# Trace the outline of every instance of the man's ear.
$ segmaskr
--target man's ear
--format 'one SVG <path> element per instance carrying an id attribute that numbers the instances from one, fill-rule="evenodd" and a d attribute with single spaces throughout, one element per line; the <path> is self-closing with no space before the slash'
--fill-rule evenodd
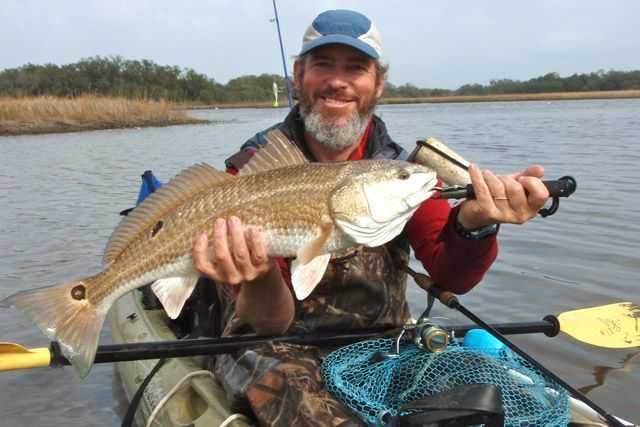
<path id="1" fill-rule="evenodd" d="M 301 83 L 302 85 L 303 68 L 303 64 L 298 60 L 297 59 L 294 63 L 293 78 L 293 85 L 295 90 L 299 92 L 300 88 Z"/>
<path id="2" fill-rule="evenodd" d="M 387 80 L 383 77 L 378 80 L 376 90 L 376 97 L 377 99 L 381 98 L 382 94 L 383 94 L 385 85 L 385 80 Z"/>

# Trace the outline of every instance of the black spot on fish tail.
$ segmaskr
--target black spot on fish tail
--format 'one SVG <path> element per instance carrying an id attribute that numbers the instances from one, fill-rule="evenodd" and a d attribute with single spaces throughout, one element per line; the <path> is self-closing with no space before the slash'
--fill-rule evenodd
<path id="1" fill-rule="evenodd" d="M 80 284 L 72 288 L 70 294 L 71 292 L 71 297 L 76 300 L 84 300 L 86 297 L 86 289 L 84 285 Z"/>

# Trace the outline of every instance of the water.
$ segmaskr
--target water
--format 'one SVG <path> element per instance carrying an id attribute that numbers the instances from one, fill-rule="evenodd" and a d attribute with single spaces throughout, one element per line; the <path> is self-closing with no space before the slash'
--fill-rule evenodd
<path id="1" fill-rule="evenodd" d="M 545 165 L 548 179 L 570 174 L 578 180 L 578 191 L 572 198 L 562 201 L 559 213 L 546 219 L 539 218 L 523 226 L 503 226 L 500 235 L 500 256 L 481 284 L 462 299 L 464 305 L 489 322 L 540 320 L 545 314 L 555 314 L 572 309 L 630 300 L 640 303 L 637 285 L 640 274 L 640 203 L 636 193 L 640 175 L 640 100 L 603 101 L 498 103 L 384 106 L 379 111 L 395 139 L 411 151 L 417 138 L 435 136 L 480 166 L 502 173 L 512 172 L 534 162 Z M 259 109 L 197 111 L 194 115 L 220 121 L 214 124 L 150 129 L 100 131 L 72 134 L 0 138 L 0 237 L 0 298 L 19 290 L 42 286 L 94 273 L 99 267 L 105 242 L 119 219 L 117 212 L 134 204 L 142 171 L 152 169 L 163 182 L 195 162 L 206 162 L 222 169 L 224 160 L 250 135 L 285 117 L 286 109 L 263 110 Z M 45 369 L 0 374 L 0 424 L 10 426 L 119 426 L 123 398 L 112 365 L 95 365 L 89 377 L 80 382 L 71 369 Z M 609 350 L 590 347 L 563 336 L 552 338 L 532 335 L 513 339 L 527 351 L 575 387 L 589 389 L 589 397 L 613 413 L 635 422 L 640 422 L 636 405 L 640 379 L 640 349 Z M 0 310 L 0 340 L 44 347 L 48 343 L 31 322 L 12 310 Z M 426 296 L 414 287 L 408 292 L 414 314 L 422 310 Z M 463 324 L 465 320 L 441 306 L 433 313 Z M 110 333 L 106 327 L 100 343 L 109 343 Z"/>

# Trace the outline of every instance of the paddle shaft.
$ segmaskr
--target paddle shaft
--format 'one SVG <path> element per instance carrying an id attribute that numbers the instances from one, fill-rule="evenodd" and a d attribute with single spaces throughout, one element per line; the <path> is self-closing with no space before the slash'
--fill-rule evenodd
<path id="1" fill-rule="evenodd" d="M 281 336 L 269 336 L 259 337 L 254 335 L 233 337 L 197 339 L 187 339 L 175 341 L 144 342 L 138 343 L 105 345 L 99 346 L 96 354 L 95 363 L 107 363 L 151 359 L 223 354 L 269 343 L 289 343 L 301 345 L 311 345 L 329 347 L 337 347 L 360 341 L 399 333 L 400 328 L 380 328 L 364 330 L 352 333 Z M 548 316 L 545 320 L 530 322 L 516 322 L 493 324 L 494 328 L 504 334 L 520 334 L 543 333 L 549 336 L 556 336 L 559 329 L 557 324 Z M 56 343 L 53 341 L 51 349 L 51 365 L 70 365 L 69 361 L 62 355 Z M 451 330 L 458 338 L 463 336 L 471 329 L 478 327 L 475 325 L 458 325 L 456 326 L 445 326 L 444 329 Z"/>

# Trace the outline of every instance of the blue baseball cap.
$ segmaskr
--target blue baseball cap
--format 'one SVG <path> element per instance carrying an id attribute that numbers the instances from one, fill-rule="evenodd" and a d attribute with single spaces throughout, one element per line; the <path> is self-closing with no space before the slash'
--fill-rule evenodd
<path id="1" fill-rule="evenodd" d="M 329 44 L 341 44 L 349 46 L 358 50 L 372 58 L 378 60 L 382 55 L 382 41 L 379 32 L 371 20 L 365 16 L 357 12 L 349 10 L 329 10 L 318 15 L 304 34 L 300 55 L 304 55 L 313 49 Z"/>

